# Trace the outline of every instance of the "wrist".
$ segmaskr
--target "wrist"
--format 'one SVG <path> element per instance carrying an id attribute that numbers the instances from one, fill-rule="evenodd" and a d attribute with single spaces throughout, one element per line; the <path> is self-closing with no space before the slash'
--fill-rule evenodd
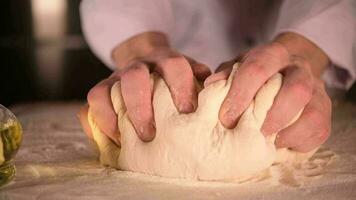
<path id="1" fill-rule="evenodd" d="M 320 78 L 323 72 L 329 64 L 329 59 L 327 55 L 315 44 L 306 38 L 298 34 L 289 32 L 290 33 L 284 33 L 276 37 L 273 42 L 277 42 L 284 46 L 290 55 L 294 55 L 300 57 L 301 57 L 306 60 L 310 63 L 311 70 L 314 76 Z"/>
<path id="2" fill-rule="evenodd" d="M 120 69 L 124 67 L 132 60 L 138 58 L 143 57 L 152 52 L 158 49 L 165 48 L 169 48 L 170 46 L 167 38 L 165 34 L 158 32 L 145 32 L 128 39 L 115 48 L 112 52 L 112 57 L 116 66 Z"/>

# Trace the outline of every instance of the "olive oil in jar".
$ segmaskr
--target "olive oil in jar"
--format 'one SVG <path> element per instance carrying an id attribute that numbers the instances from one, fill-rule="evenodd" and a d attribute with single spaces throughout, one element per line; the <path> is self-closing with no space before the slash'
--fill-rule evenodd
<path id="1" fill-rule="evenodd" d="M 13 160 L 21 144 L 22 138 L 22 129 L 21 125 L 14 115 L 10 111 L 4 107 L 0 105 L 0 187 L 6 184 L 12 180 L 16 173 L 15 168 L 13 164 Z"/>

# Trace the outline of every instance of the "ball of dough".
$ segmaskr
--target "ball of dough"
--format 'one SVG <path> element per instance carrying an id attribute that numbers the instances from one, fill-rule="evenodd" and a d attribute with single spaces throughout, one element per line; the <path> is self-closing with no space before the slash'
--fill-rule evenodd
<path id="1" fill-rule="evenodd" d="M 242 180 L 250 178 L 277 162 L 299 162 L 309 157 L 313 152 L 306 154 L 298 153 L 285 149 L 277 150 L 274 144 L 275 134 L 267 138 L 263 136 L 260 130 L 267 112 L 280 88 L 282 83 L 282 74 L 277 74 L 270 78 L 259 90 L 255 98 L 241 117 L 236 127 L 232 129 L 224 128 L 218 118 L 219 109 L 230 87 L 233 76 L 238 69 L 238 64 L 235 64 L 228 81 L 222 80 L 210 85 L 199 92 L 198 107 L 194 113 L 182 114 L 177 111 L 169 90 L 164 80 L 155 74 L 151 75 L 153 86 L 153 107 L 156 126 L 156 138 L 150 142 L 142 142 L 137 136 L 134 128 L 127 114 L 120 90 L 120 85 L 118 81 L 112 88 L 111 93 L 113 106 L 118 116 L 118 125 L 121 136 L 121 148 L 115 145 L 109 138 L 104 135 L 96 125 L 90 110 L 88 117 L 93 133 L 94 139 L 98 145 L 100 153 L 100 160 L 102 164 L 124 170 L 168 177 L 194 179 L 211 181 L 216 180 L 226 181 L 230 180 Z"/>

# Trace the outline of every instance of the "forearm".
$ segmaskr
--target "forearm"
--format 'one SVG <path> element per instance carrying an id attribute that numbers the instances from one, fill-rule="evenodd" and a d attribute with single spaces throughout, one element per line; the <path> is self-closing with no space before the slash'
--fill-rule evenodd
<path id="1" fill-rule="evenodd" d="M 132 37 L 122 43 L 115 48 L 112 52 L 112 57 L 114 62 L 118 69 L 122 69 L 124 67 L 133 59 L 142 57 L 157 49 L 162 48 L 169 48 L 169 42 L 167 37 L 165 34 L 158 32 L 145 32 Z"/>
<path id="2" fill-rule="evenodd" d="M 330 62 L 328 56 L 317 46 L 315 44 L 299 34 L 288 32 L 289 33 L 285 33 L 281 34 L 274 39 L 274 41 L 279 43 L 283 45 L 291 55 L 294 55 L 299 56 L 308 61 L 310 65 L 311 69 L 312 72 L 314 76 L 320 78 L 320 77 L 325 69 L 326 69 Z"/>

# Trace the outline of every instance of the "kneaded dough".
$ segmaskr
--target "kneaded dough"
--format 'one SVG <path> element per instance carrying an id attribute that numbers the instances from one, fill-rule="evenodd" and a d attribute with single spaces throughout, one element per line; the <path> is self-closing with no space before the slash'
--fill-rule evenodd
<path id="1" fill-rule="evenodd" d="M 224 128 L 218 118 L 219 109 L 230 87 L 234 72 L 230 74 L 229 79 L 216 82 L 201 90 L 198 99 L 198 108 L 194 113 L 182 114 L 177 111 L 165 81 L 155 74 L 151 75 L 153 86 L 153 105 L 156 128 L 156 138 L 151 142 L 142 142 L 137 136 L 134 128 L 128 117 L 120 90 L 120 85 L 118 81 L 112 88 L 111 93 L 113 106 L 118 116 L 118 125 L 121 136 L 121 148 L 117 146 L 101 132 L 89 110 L 88 119 L 93 132 L 94 139 L 98 145 L 101 163 L 119 169 L 167 177 L 207 180 L 220 180 L 224 181 L 233 180 L 242 180 L 250 178 L 277 162 L 300 162 L 311 156 L 315 151 L 306 154 L 294 152 L 286 149 L 276 149 L 274 144 L 275 134 L 265 139 L 260 130 L 267 112 L 280 88 L 282 83 L 282 74 L 277 74 L 272 77 L 261 87 L 253 101 L 241 117 L 236 127 L 232 129 Z M 233 72 L 238 71 L 238 64 L 234 64 Z"/>

